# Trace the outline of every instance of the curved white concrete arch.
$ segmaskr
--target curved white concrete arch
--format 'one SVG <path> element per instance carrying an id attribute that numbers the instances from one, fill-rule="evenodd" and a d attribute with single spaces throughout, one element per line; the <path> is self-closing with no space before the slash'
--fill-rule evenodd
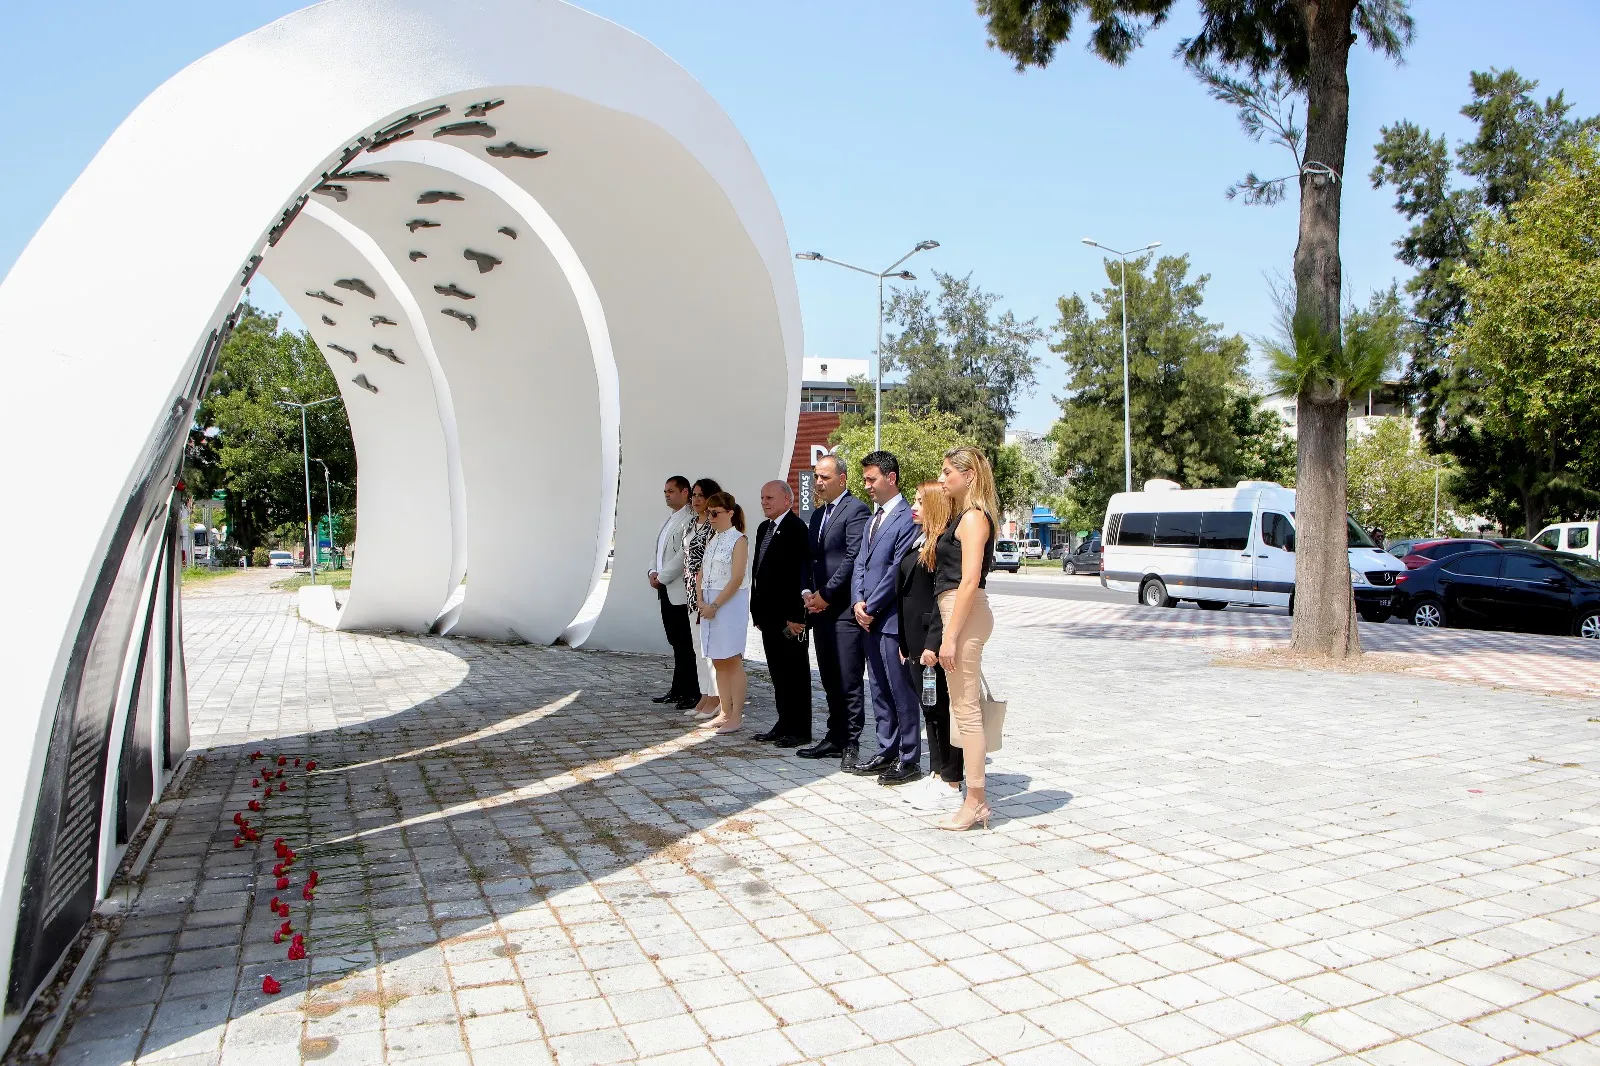
<path id="1" fill-rule="evenodd" d="M 215 340 L 255 266 L 307 191 L 343 163 L 365 165 L 346 151 L 418 108 L 449 107 L 412 127 L 410 138 L 421 143 L 466 120 L 466 104 L 506 101 L 488 114 L 496 136 L 459 142 L 531 193 L 573 245 L 598 293 L 617 367 L 622 461 L 615 584 L 589 639 L 596 646 L 656 649 L 664 645 L 643 573 L 662 512 L 656 493 L 668 473 L 716 475 L 744 498 L 781 471 L 796 417 L 801 338 L 797 296 L 780 216 L 748 148 L 724 114 L 692 78 L 638 36 L 556 0 L 328 0 L 218 49 L 161 85 L 110 138 L 0 282 L 0 349 L 7 351 L 10 393 L 28 398 L 0 422 L 0 447 L 23 456 L 48 436 L 59 464 L 73 470 L 77 520 L 52 531 L 53 568 L 23 568 L 13 575 L 12 600 L 25 606 L 0 620 L 0 646 L 7 647 L 14 743 L 0 747 L 0 936 L 10 989 L 1 1038 L 61 948 L 60 934 L 85 918 L 98 878 L 100 805 L 63 804 L 68 779 L 117 772 L 102 743 L 117 703 L 117 676 L 136 619 L 127 606 L 151 562 L 130 547 L 132 532 L 166 506 L 192 407 L 214 362 Z M 14 522 L 0 528 L 0 555 L 28 559 L 37 548 L 35 530 Z M 23 464 L 0 469 L 0 491 L 17 500 L 34 492 Z M 55 421 L 64 402 L 91 431 L 62 433 Z M 520 158 L 506 143 L 550 149 L 545 159 Z M 101 279 L 110 262 L 132 266 L 110 286 Z M 64 591 L 62 573 L 83 576 Z"/>
<path id="2" fill-rule="evenodd" d="M 262 269 L 312 334 L 334 374 L 350 423 L 357 456 L 357 545 L 352 582 L 339 617 L 339 627 L 428 632 L 461 576 L 466 548 L 465 494 L 453 489 L 462 477 L 442 414 L 451 410 L 447 386 L 429 370 L 430 343 L 420 313 L 407 314 L 412 295 L 368 235 L 319 205 L 311 202 L 265 261 Z M 335 280 L 355 278 L 371 285 L 372 298 L 335 286 Z M 370 349 L 379 340 L 408 362 L 398 366 Z M 376 314 L 398 324 L 376 328 L 369 321 Z M 358 374 L 378 391 L 374 393 L 354 383 Z"/>

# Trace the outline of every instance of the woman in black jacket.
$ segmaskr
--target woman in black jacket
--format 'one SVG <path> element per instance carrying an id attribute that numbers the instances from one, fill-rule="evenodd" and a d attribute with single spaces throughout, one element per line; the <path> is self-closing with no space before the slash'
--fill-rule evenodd
<path id="1" fill-rule="evenodd" d="M 950 744 L 950 716 L 949 695 L 944 671 L 938 662 L 938 651 L 944 635 L 942 619 L 935 595 L 933 567 L 935 542 L 950 520 L 950 502 L 936 480 L 918 485 L 912 514 L 923 532 L 900 561 L 898 586 L 900 627 L 899 637 L 902 659 L 910 665 L 914 690 L 921 694 L 926 674 L 932 672 L 938 697 L 932 706 L 923 704 L 929 755 L 929 777 L 911 786 L 896 791 L 916 809 L 932 811 L 957 810 L 962 802 L 963 754 Z"/>

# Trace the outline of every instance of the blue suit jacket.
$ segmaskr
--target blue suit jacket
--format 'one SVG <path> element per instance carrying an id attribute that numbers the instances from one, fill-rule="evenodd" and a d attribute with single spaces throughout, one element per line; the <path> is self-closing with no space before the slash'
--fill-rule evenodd
<path id="1" fill-rule="evenodd" d="M 818 507 L 811 514 L 809 523 L 810 561 L 812 576 L 810 588 L 828 602 L 827 610 L 808 616 L 812 622 L 832 622 L 850 608 L 851 579 L 870 511 L 854 494 L 844 493 L 835 503 L 834 512 L 825 529 L 820 530 L 824 508 Z"/>
<path id="2" fill-rule="evenodd" d="M 852 583 L 851 603 L 864 602 L 866 613 L 873 617 L 871 632 L 895 635 L 899 633 L 898 593 L 899 563 L 918 535 L 918 528 L 911 516 L 911 506 L 903 500 L 883 520 L 876 535 L 867 543 L 867 529 L 863 530 L 862 547 L 857 557 Z"/>

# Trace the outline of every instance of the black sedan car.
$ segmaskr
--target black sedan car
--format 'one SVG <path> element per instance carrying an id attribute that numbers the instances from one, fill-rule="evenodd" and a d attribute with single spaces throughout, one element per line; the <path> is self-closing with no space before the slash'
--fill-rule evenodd
<path id="1" fill-rule="evenodd" d="M 1457 627 L 1565 634 L 1600 640 L 1600 563 L 1566 552 L 1529 552 L 1496 548 L 1463 553 L 1396 575 L 1395 614 L 1421 627 Z"/>

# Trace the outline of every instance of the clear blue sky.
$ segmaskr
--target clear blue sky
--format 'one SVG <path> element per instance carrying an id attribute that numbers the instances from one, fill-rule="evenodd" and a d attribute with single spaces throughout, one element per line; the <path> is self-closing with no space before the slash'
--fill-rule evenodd
<path id="1" fill-rule="evenodd" d="M 1224 200 L 1222 190 L 1248 169 L 1281 174 L 1287 157 L 1244 140 L 1230 111 L 1210 100 L 1170 57 L 1192 4 L 1124 69 L 1110 68 L 1071 44 L 1050 70 L 1019 75 L 986 43 L 970 0 L 812 0 L 753 4 L 746 0 L 592 0 L 585 6 L 648 37 L 701 80 L 742 129 L 775 192 L 793 245 L 868 266 L 886 266 L 920 238 L 943 244 L 910 264 L 925 278 L 934 268 L 973 276 L 1021 316 L 1053 324 L 1056 297 L 1104 285 L 1100 261 L 1078 241 L 1085 235 L 1128 248 L 1161 239 L 1165 251 L 1190 253 L 1195 271 L 1211 274 L 1206 313 L 1231 331 L 1260 335 L 1272 320 L 1265 275 L 1288 270 L 1295 241 L 1296 207 L 1250 208 Z M 0 272 L 5 270 L 112 129 L 158 84 L 201 54 L 302 5 L 294 0 L 166 0 L 159 4 L 100 0 L 6 1 L 0 45 L 0 95 L 16 125 L 0 159 Z M 1582 114 L 1600 112 L 1599 5 L 1593 1 L 1413 0 L 1418 37 L 1402 67 L 1359 52 L 1352 66 L 1353 102 L 1343 243 L 1347 283 L 1355 300 L 1405 274 L 1391 248 L 1402 227 L 1387 193 L 1374 192 L 1365 178 L 1380 125 L 1405 117 L 1460 139 L 1469 70 L 1512 66 L 1550 92 L 1563 88 Z M 821 264 L 797 263 L 808 354 L 862 357 L 871 353 L 876 311 L 872 280 Z M 1063 383 L 1058 359 L 1045 351 L 1039 389 L 1022 404 L 1021 428 L 1045 429 Z M 114 257 L 96 270 L 117 271 Z"/>

